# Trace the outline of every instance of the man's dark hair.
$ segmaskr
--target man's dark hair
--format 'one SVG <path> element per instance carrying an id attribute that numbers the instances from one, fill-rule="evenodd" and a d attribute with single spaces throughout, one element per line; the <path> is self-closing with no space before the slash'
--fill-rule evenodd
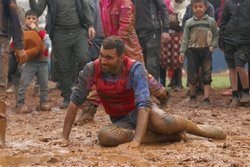
<path id="1" fill-rule="evenodd" d="M 36 12 L 32 10 L 27 10 L 25 13 L 25 18 L 28 16 L 36 16 L 38 19 L 38 16 Z"/>
<path id="2" fill-rule="evenodd" d="M 121 38 L 120 38 L 117 36 L 110 36 L 106 38 L 105 38 L 103 42 L 103 44 L 102 44 L 104 49 L 114 49 L 115 47 L 117 55 L 120 56 L 124 53 L 124 43 Z"/>
<path id="3" fill-rule="evenodd" d="M 191 0 L 191 6 L 195 3 L 203 2 L 205 5 L 208 5 L 208 1 L 206 0 Z"/>

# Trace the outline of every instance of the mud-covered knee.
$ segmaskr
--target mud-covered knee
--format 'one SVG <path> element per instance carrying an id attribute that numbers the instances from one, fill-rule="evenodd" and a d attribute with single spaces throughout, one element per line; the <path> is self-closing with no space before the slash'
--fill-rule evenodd
<path id="1" fill-rule="evenodd" d="M 181 132 L 185 129 L 186 124 L 185 121 L 183 121 L 182 117 L 177 116 L 173 115 L 167 115 L 163 117 L 163 119 L 165 123 L 164 135 L 165 134 L 177 134 Z"/>
<path id="2" fill-rule="evenodd" d="M 133 134 L 132 130 L 127 129 L 119 128 L 114 125 L 108 125 L 110 126 L 106 126 L 101 129 L 98 134 L 98 139 L 101 145 L 106 146 L 116 146 L 120 144 L 128 142 L 132 140 Z"/>
<path id="3" fill-rule="evenodd" d="M 112 133 L 110 131 L 110 126 L 106 126 L 102 128 L 101 128 L 99 132 L 98 133 L 98 139 L 101 145 L 107 146 L 111 146 L 112 142 L 111 143 L 113 136 L 112 138 Z"/>
<path id="4" fill-rule="evenodd" d="M 168 115 L 170 114 L 164 113 L 160 115 L 160 117 L 153 117 L 155 118 L 151 119 L 151 122 L 150 123 L 151 127 L 150 127 L 152 131 L 157 133 L 164 134 L 171 134 L 176 133 L 175 128 L 177 124 L 177 119 L 176 121 L 175 117 Z"/>

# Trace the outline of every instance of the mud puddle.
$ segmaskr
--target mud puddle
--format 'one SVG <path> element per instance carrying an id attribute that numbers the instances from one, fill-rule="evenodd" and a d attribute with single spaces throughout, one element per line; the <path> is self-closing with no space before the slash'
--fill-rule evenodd
<path id="1" fill-rule="evenodd" d="M 50 160 L 50 157 L 27 157 L 15 156 L 3 155 L 5 156 L 0 156 L 0 166 L 6 167 L 9 166 L 16 166 L 31 165 L 40 164 L 46 162 Z"/>
<path id="2" fill-rule="evenodd" d="M 174 114 L 182 116 L 200 124 L 209 124 L 222 128 L 228 135 L 226 140 L 220 141 L 202 138 L 192 135 L 187 135 L 188 142 L 166 143 L 147 145 L 143 145 L 137 149 L 131 150 L 117 150 L 116 147 L 112 148 L 101 147 L 97 139 L 97 135 L 100 128 L 110 123 L 109 117 L 105 113 L 103 108 L 99 107 L 93 123 L 87 123 L 81 126 L 73 126 L 71 133 L 69 146 L 60 145 L 60 136 L 62 132 L 66 110 L 59 110 L 58 108 L 62 101 L 59 91 L 50 92 L 49 97 L 50 102 L 53 108 L 53 112 L 34 112 L 30 114 L 15 114 L 15 95 L 8 95 L 8 124 L 6 138 L 7 149 L 0 149 L 0 166 L 76 166 L 91 167 L 95 166 L 106 167 L 138 167 L 142 166 L 159 167 L 178 166 L 182 167 L 191 166 L 197 167 L 212 166 L 223 166 L 221 167 L 237 166 L 241 167 L 250 166 L 250 138 L 249 123 L 250 107 L 230 108 L 225 105 L 230 98 L 219 96 L 225 90 L 212 90 L 211 94 L 211 98 L 213 106 L 208 109 L 187 107 L 189 103 L 182 98 L 185 97 L 185 91 L 173 92 L 166 112 L 170 110 Z M 26 100 L 30 106 L 34 108 L 39 102 L 39 97 L 33 97 L 29 95 Z M 204 98 L 201 95 L 200 101 Z"/>

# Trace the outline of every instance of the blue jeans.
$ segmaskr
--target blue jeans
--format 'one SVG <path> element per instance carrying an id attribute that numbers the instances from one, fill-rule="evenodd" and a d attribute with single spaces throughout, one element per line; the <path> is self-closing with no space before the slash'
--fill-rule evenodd
<path id="1" fill-rule="evenodd" d="M 17 105 L 21 105 L 25 103 L 25 93 L 26 89 L 30 84 L 35 76 L 36 76 L 38 83 L 38 84 L 40 87 L 40 104 L 41 102 L 45 102 L 47 101 L 48 93 L 48 63 L 46 62 L 30 61 L 25 64 L 20 82 L 18 91 L 17 92 Z"/>

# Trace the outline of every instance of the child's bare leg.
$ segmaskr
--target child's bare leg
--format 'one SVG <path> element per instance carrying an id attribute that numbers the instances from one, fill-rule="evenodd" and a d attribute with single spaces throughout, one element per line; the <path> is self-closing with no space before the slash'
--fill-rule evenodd
<path id="1" fill-rule="evenodd" d="M 237 89 L 237 74 L 236 69 L 229 69 L 229 75 L 231 87 L 233 91 L 236 91 Z"/>
<path id="2" fill-rule="evenodd" d="M 209 98 L 210 94 L 211 86 L 210 84 L 208 85 L 204 85 L 204 98 Z"/>
<path id="3" fill-rule="evenodd" d="M 242 67 L 236 67 L 236 69 L 240 77 L 240 79 L 242 83 L 243 89 L 249 88 L 248 77 L 246 70 Z"/>

